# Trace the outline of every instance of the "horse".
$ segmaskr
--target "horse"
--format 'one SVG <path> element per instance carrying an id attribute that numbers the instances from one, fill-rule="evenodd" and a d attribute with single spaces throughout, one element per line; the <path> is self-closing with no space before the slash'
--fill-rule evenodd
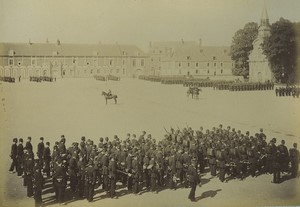
<path id="1" fill-rule="evenodd" d="M 109 94 L 103 91 L 102 92 L 102 96 L 104 96 L 106 101 L 106 105 L 107 104 L 107 100 L 110 99 L 114 99 L 115 100 L 115 104 L 117 104 L 117 95 L 113 94 L 109 95 Z"/>
<path id="2" fill-rule="evenodd" d="M 190 87 L 187 91 L 187 97 L 189 97 L 190 93 L 192 95 L 192 99 L 198 99 L 199 93 L 200 92 L 202 92 L 202 89 L 200 88 L 195 87 L 195 88 Z"/>

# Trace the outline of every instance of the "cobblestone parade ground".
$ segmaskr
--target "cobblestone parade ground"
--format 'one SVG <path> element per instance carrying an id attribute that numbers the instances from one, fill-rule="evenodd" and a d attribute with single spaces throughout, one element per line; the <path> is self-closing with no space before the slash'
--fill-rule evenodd
<path id="1" fill-rule="evenodd" d="M 46 141 L 50 141 L 52 150 L 53 144 L 63 134 L 67 138 L 66 147 L 75 141 L 80 141 L 81 136 L 91 139 L 98 143 L 99 137 L 111 137 L 117 135 L 122 139 L 128 133 L 139 135 L 144 130 L 157 140 L 161 140 L 165 133 L 164 127 L 168 130 L 172 127 L 176 129 L 188 126 L 198 130 L 201 125 L 207 130 L 222 123 L 225 128 L 229 125 L 244 133 L 249 130 L 251 136 L 263 128 L 268 140 L 274 137 L 279 141 L 285 138 L 287 147 L 291 149 L 293 141 L 300 145 L 300 99 L 289 97 L 276 97 L 274 91 L 247 91 L 241 92 L 215 91 L 211 88 L 203 88 L 198 100 L 188 99 L 186 95 L 187 88 L 180 85 L 165 85 L 133 79 L 123 79 L 119 81 L 102 82 L 91 79 L 66 79 L 51 83 L 38 83 L 25 81 L 13 84 L 0 82 L 0 99 L 1 103 L 0 114 L 1 158 L 1 171 L 0 206 L 34 206 L 34 198 L 26 198 L 26 189 L 22 186 L 23 181 L 14 174 L 9 174 L 8 169 L 11 161 L 9 156 L 12 137 L 25 138 L 31 135 L 35 153 L 39 137 L 43 136 Z M 300 204 L 300 179 L 291 179 L 278 184 L 271 183 L 272 175 L 262 175 L 256 178 L 248 177 L 244 180 L 231 180 L 227 183 L 222 183 L 216 178 L 212 178 L 208 172 L 202 176 L 202 187 L 197 187 L 196 194 L 196 202 L 192 203 L 187 198 L 189 189 L 181 188 L 175 191 L 165 189 L 157 194 L 148 192 L 138 196 L 127 194 L 125 189 L 118 189 L 119 199 L 106 198 L 104 191 L 96 190 L 94 202 L 89 203 L 85 200 L 75 201 L 70 199 L 66 202 L 67 206 L 170 206 L 178 207 L 197 206 L 260 206 L 289 204 L 293 205 Z M 111 100 L 106 104 L 101 92 L 110 90 L 119 96 L 117 105 Z M 45 206 L 59 206 L 50 199 L 54 194 L 46 189 L 43 198 Z"/>

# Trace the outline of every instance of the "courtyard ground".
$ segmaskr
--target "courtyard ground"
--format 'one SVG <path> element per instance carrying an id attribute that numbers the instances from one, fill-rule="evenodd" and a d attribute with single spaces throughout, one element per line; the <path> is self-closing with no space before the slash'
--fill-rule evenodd
<path id="1" fill-rule="evenodd" d="M 66 137 L 68 146 L 74 141 L 79 141 L 81 136 L 92 139 L 97 143 L 100 137 L 112 137 L 117 134 L 121 139 L 128 133 L 139 135 L 144 130 L 156 139 L 161 140 L 165 133 L 164 127 L 168 130 L 172 127 L 176 129 L 189 126 L 196 130 L 202 125 L 206 130 L 223 123 L 224 128 L 229 125 L 244 132 L 249 131 L 252 136 L 262 128 L 269 139 L 276 137 L 278 141 L 285 138 L 287 147 L 291 147 L 293 142 L 299 142 L 300 132 L 300 99 L 289 97 L 276 97 L 274 91 L 249 91 L 243 92 L 215 91 L 211 88 L 202 88 L 198 101 L 186 97 L 186 88 L 181 85 L 165 85 L 133 79 L 123 79 L 119 81 L 102 82 L 91 79 L 66 79 L 51 83 L 38 83 L 25 81 L 13 84 L 0 82 L 0 111 L 1 165 L 0 206 L 34 206 L 33 198 L 26 198 L 26 190 L 22 185 L 22 180 L 14 174 L 7 174 L 10 163 L 9 155 L 12 137 L 21 137 L 26 140 L 27 136 L 31 136 L 34 149 L 36 151 L 38 140 L 42 136 L 53 145 L 63 133 Z M 262 175 L 255 178 L 249 177 L 242 181 L 238 180 L 231 180 L 227 183 L 222 183 L 216 178 L 211 178 L 208 173 L 203 175 L 203 186 L 197 188 L 196 193 L 197 202 L 193 203 L 187 199 L 189 189 L 181 188 L 175 191 L 163 190 L 157 194 L 147 193 L 137 196 L 130 194 L 123 195 L 116 199 L 105 198 L 103 192 L 96 191 L 95 202 L 91 203 L 84 201 L 68 201 L 66 206 L 173 206 L 177 207 L 196 206 L 239 206 L 300 205 L 299 179 L 291 179 L 278 184 L 271 183 L 272 175 Z M 110 90 L 119 96 L 117 105 L 110 99 L 107 106 L 101 92 Z M 48 193 L 43 196 L 46 206 L 58 206 L 49 198 L 54 194 Z M 118 190 L 123 192 L 123 188 Z"/>

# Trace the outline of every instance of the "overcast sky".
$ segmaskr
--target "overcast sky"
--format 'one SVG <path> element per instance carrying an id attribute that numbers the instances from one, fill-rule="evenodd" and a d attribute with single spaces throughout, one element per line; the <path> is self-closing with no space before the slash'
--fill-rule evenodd
<path id="1" fill-rule="evenodd" d="M 59 38 L 62 43 L 106 43 L 135 44 L 145 50 L 148 46 L 150 41 L 185 40 L 194 40 L 198 41 L 201 37 L 203 45 L 219 45 L 230 46 L 232 37 L 237 30 L 241 28 L 248 22 L 259 22 L 264 3 L 264 0 L 0 0 L 0 42 L 28 42 L 29 38 L 34 42 L 46 42 L 47 37 L 50 42 L 54 42 Z M 294 22 L 300 22 L 300 0 L 265 0 L 271 23 L 277 21 L 281 16 Z"/>

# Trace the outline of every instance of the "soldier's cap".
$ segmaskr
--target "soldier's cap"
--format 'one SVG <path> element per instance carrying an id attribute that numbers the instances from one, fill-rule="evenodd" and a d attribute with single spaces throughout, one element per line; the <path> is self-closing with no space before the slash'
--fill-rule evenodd
<path id="1" fill-rule="evenodd" d="M 66 136 L 62 135 L 61 134 L 61 138 L 64 138 Z"/>
<path id="2" fill-rule="evenodd" d="M 19 142 L 23 142 L 23 139 L 21 138 L 20 137 Z"/>
<path id="3" fill-rule="evenodd" d="M 83 141 L 85 141 L 85 136 L 82 136 L 81 139 Z"/>
<path id="4" fill-rule="evenodd" d="M 151 136 L 151 134 L 149 134 L 146 136 L 150 138 Z"/>
<path id="5" fill-rule="evenodd" d="M 260 132 L 263 132 L 263 128 L 260 128 Z"/>
<path id="6" fill-rule="evenodd" d="M 246 133 L 248 136 L 250 132 L 248 131 L 246 131 Z"/>
<path id="7" fill-rule="evenodd" d="M 44 138 L 42 137 L 40 137 L 40 140 L 44 140 Z"/>
<path id="8" fill-rule="evenodd" d="M 27 139 L 30 140 L 31 140 L 31 139 L 30 135 Z"/>
<path id="9" fill-rule="evenodd" d="M 46 145 L 50 145 L 50 142 L 46 142 Z"/>
<path id="10" fill-rule="evenodd" d="M 127 136 L 130 136 L 130 133 L 127 133 Z"/>
<path id="11" fill-rule="evenodd" d="M 297 143 L 293 143 L 293 147 L 297 147 Z"/>

